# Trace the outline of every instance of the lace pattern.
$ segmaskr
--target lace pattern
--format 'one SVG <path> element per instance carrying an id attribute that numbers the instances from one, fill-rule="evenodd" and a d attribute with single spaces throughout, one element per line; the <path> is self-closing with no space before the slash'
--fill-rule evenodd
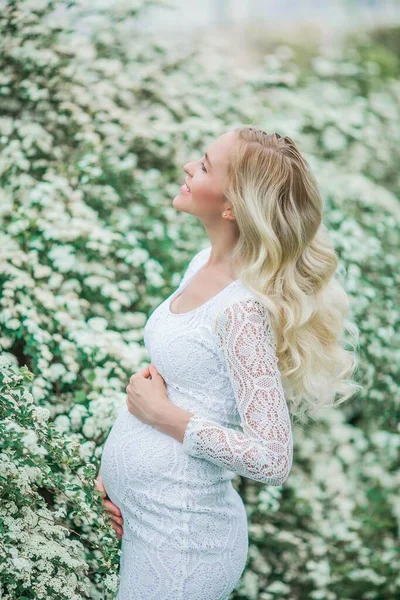
<path id="1" fill-rule="evenodd" d="M 182 443 L 138 419 L 123 406 L 102 449 L 101 474 L 110 499 L 120 508 L 124 520 L 118 600 L 226 600 L 241 578 L 248 557 L 248 531 L 246 510 L 241 498 L 232 485 L 235 473 L 273 485 L 280 485 L 288 476 L 292 459 L 292 441 L 289 414 L 282 388 L 267 311 L 238 280 L 198 308 L 187 313 L 175 314 L 169 311 L 170 296 L 153 311 L 146 323 L 144 341 L 151 360 L 165 380 L 169 401 L 194 414 L 189 422 Z M 195 255 L 188 265 L 178 290 L 205 264 L 212 248 L 205 248 Z"/>
<path id="2" fill-rule="evenodd" d="M 272 485 L 281 485 L 287 478 L 292 465 L 293 453 L 293 442 L 290 416 L 283 389 L 275 351 L 275 343 L 270 325 L 268 311 L 258 300 L 252 298 L 234 302 L 225 309 L 217 321 L 216 333 L 218 345 L 222 352 L 235 396 L 238 410 L 241 420 L 242 432 L 221 426 L 216 422 L 196 414 L 188 422 L 183 441 L 185 452 L 192 456 L 203 458 L 251 479 Z"/>

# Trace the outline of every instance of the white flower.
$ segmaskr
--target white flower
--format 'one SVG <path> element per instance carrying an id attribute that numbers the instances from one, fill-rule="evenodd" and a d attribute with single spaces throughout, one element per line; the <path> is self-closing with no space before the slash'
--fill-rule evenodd
<path id="1" fill-rule="evenodd" d="M 68 272 L 74 268 L 76 264 L 76 260 L 75 251 L 74 247 L 70 245 L 63 245 L 61 246 L 55 246 L 49 251 L 48 256 L 53 262 L 56 268 L 60 271 L 64 273 Z"/>
<path id="2" fill-rule="evenodd" d="M 91 438 L 94 437 L 95 431 L 94 425 L 93 423 L 93 419 L 87 418 L 83 426 L 82 431 L 83 435 L 87 438 Z"/>
<path id="3" fill-rule="evenodd" d="M 21 326 L 21 321 L 16 318 L 13 318 L 6 322 L 6 324 L 9 329 L 16 330 Z"/>
<path id="4" fill-rule="evenodd" d="M 67 415 L 58 415 L 54 420 L 54 425 L 57 430 L 61 433 L 65 433 L 70 431 L 70 421 Z"/>
<path id="5" fill-rule="evenodd" d="M 94 318 L 90 318 L 87 322 L 90 328 L 95 331 L 101 332 L 106 330 L 108 325 L 107 320 L 101 317 L 92 317 Z"/>
<path id="6" fill-rule="evenodd" d="M 36 406 L 34 410 L 35 415 L 37 420 L 40 422 L 44 422 L 48 420 L 50 416 L 50 414 L 49 410 L 44 407 Z"/>
<path id="7" fill-rule="evenodd" d="M 335 127 L 327 127 L 322 133 L 322 139 L 324 146 L 327 150 L 336 151 L 340 151 L 344 149 L 347 145 L 347 140 L 345 136 Z"/>
<path id="8" fill-rule="evenodd" d="M 17 572 L 18 571 L 26 571 L 31 572 L 32 570 L 32 563 L 28 560 L 25 558 L 21 557 L 17 557 L 12 559 L 12 562 Z"/>
<path id="9" fill-rule="evenodd" d="M 80 445 L 79 449 L 79 453 L 82 460 L 87 461 L 91 459 L 93 455 L 96 446 L 94 442 L 89 440 Z"/>
<path id="10" fill-rule="evenodd" d="M 61 363 L 56 362 L 50 365 L 47 371 L 48 375 L 51 380 L 51 381 L 55 381 L 58 379 L 62 378 L 63 375 L 67 372 L 65 366 Z"/>

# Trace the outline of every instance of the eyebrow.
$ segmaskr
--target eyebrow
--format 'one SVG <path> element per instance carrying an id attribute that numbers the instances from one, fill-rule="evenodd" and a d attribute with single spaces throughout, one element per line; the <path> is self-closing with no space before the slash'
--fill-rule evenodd
<path id="1" fill-rule="evenodd" d="M 212 169 L 212 165 L 208 156 L 207 152 L 205 152 L 205 158 L 209 164 Z"/>

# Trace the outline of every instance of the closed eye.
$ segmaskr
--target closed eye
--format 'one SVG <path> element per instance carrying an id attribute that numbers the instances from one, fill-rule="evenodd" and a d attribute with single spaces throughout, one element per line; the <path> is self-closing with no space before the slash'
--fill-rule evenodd
<path id="1" fill-rule="evenodd" d="M 205 168 L 205 163 L 203 162 L 201 162 L 202 168 L 203 171 L 207 172 L 207 170 Z"/>

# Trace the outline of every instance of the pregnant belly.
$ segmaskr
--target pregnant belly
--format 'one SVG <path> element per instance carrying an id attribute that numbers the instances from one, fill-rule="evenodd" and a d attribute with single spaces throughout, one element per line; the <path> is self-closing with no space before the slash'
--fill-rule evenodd
<path id="1" fill-rule="evenodd" d="M 119 507 L 124 519 L 124 538 L 132 541 L 136 535 L 157 545 L 162 539 L 170 548 L 172 544 L 196 548 L 199 544 L 196 531 L 210 539 L 215 550 L 225 547 L 227 538 L 239 528 L 241 537 L 246 538 L 246 516 L 243 502 L 231 485 L 232 472 L 217 466 L 207 460 L 189 456 L 184 452 L 182 443 L 137 419 L 124 407 L 118 416 L 105 443 L 101 459 L 101 473 L 104 484 L 111 501 Z M 215 530 L 221 532 L 216 537 Z"/>
<path id="2" fill-rule="evenodd" d="M 121 508 L 129 494 L 130 498 L 143 493 L 150 498 L 153 490 L 159 492 L 161 487 L 167 491 L 170 502 L 182 496 L 179 492 L 187 491 L 187 495 L 196 498 L 200 494 L 203 498 L 215 495 L 217 488 L 225 487 L 232 479 L 235 473 L 216 465 L 207 460 L 189 456 L 183 451 L 183 444 L 174 438 L 141 421 L 129 412 L 128 408 L 124 407 L 119 414 L 104 445 L 101 460 L 101 475 L 108 494 L 111 500 Z"/>
<path id="3" fill-rule="evenodd" d="M 127 488 L 134 485 L 137 489 L 148 485 L 165 472 L 169 467 L 170 460 L 174 453 L 174 445 L 179 443 L 175 439 L 144 423 L 129 412 L 126 406 L 120 412 L 111 430 L 103 448 L 101 460 L 101 475 L 110 498 L 114 501 L 122 501 Z"/>

